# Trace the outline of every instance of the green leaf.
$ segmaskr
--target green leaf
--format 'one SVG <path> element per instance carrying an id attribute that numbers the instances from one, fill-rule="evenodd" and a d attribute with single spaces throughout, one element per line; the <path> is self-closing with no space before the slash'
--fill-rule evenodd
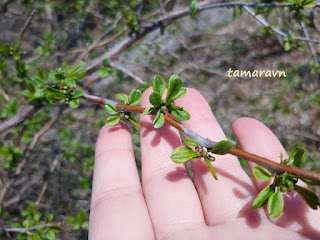
<path id="1" fill-rule="evenodd" d="M 106 122 L 106 124 L 110 125 L 111 126 L 115 125 L 116 124 L 120 121 L 120 116 L 112 116 L 108 118 Z"/>
<path id="2" fill-rule="evenodd" d="M 151 111 L 152 113 L 153 108 L 149 107 L 150 108 L 146 108 L 143 112 L 143 115 L 148 115 Z"/>
<path id="3" fill-rule="evenodd" d="M 157 107 L 161 105 L 162 103 L 161 95 L 157 92 L 152 92 L 149 97 L 149 100 L 151 104 L 155 107 Z"/>
<path id="4" fill-rule="evenodd" d="M 82 70 L 86 67 L 86 63 L 82 61 L 72 69 L 69 71 L 70 74 L 78 72 Z"/>
<path id="5" fill-rule="evenodd" d="M 281 192 L 278 190 L 277 192 L 273 193 L 270 197 L 268 201 L 267 208 L 269 213 L 271 217 L 276 218 L 280 216 L 283 210 L 284 204 L 284 200 Z"/>
<path id="6" fill-rule="evenodd" d="M 121 100 L 126 104 L 129 102 L 129 99 L 127 95 L 122 93 L 119 93 L 115 95 L 115 97 Z"/>
<path id="7" fill-rule="evenodd" d="M 317 1 L 315 0 L 308 0 L 303 2 L 303 7 L 308 8 L 312 8 L 316 6 L 317 5 Z"/>
<path id="8" fill-rule="evenodd" d="M 181 98 L 185 96 L 187 92 L 186 88 L 182 87 L 178 93 L 173 99 L 176 100 Z"/>
<path id="9" fill-rule="evenodd" d="M 291 45 L 290 42 L 287 41 L 284 46 L 284 50 L 287 51 L 289 51 L 291 49 Z"/>
<path id="10" fill-rule="evenodd" d="M 157 92 L 161 95 L 159 96 L 162 97 L 164 93 L 165 89 L 165 82 L 163 78 L 160 76 L 158 75 L 154 77 L 152 83 L 153 87 L 153 91 L 156 92 Z"/>
<path id="11" fill-rule="evenodd" d="M 199 146 L 197 142 L 197 141 L 194 140 L 194 139 L 188 138 L 190 139 L 186 139 L 184 140 L 186 144 L 190 145 L 191 146 L 198 147 Z"/>
<path id="12" fill-rule="evenodd" d="M 110 114 L 118 114 L 119 112 L 114 105 L 113 105 L 109 103 L 105 105 L 105 107 L 106 111 Z"/>
<path id="13" fill-rule="evenodd" d="M 101 78 L 105 78 L 108 74 L 108 69 L 104 67 L 101 67 L 99 70 L 99 77 Z"/>
<path id="14" fill-rule="evenodd" d="M 142 92 L 140 90 L 134 89 L 130 92 L 129 97 L 129 101 L 132 105 L 136 105 L 139 104 L 142 98 Z"/>
<path id="15" fill-rule="evenodd" d="M 163 126 L 164 122 L 164 115 L 159 109 L 158 111 L 155 118 L 154 119 L 152 123 L 155 128 L 161 128 Z"/>
<path id="16" fill-rule="evenodd" d="M 54 240 L 55 238 L 55 232 L 54 231 L 50 229 L 49 231 L 48 229 L 47 236 L 48 240 Z"/>
<path id="17" fill-rule="evenodd" d="M 190 148 L 183 146 L 179 146 L 181 147 L 176 148 L 172 153 L 170 157 L 172 161 L 174 161 L 176 163 L 183 163 L 196 156 L 196 152 Z"/>
<path id="18" fill-rule="evenodd" d="M 222 155 L 229 153 L 232 148 L 232 144 L 228 141 L 226 140 L 222 140 L 224 141 L 221 141 L 215 144 L 211 150 L 209 151 L 215 154 Z"/>
<path id="19" fill-rule="evenodd" d="M 218 180 L 217 176 L 213 167 L 210 160 L 206 159 L 205 158 L 205 162 L 211 173 L 215 180 Z"/>
<path id="20" fill-rule="evenodd" d="M 66 85 L 71 88 L 73 88 L 73 85 L 77 83 L 76 82 L 74 78 L 66 78 L 65 81 Z"/>
<path id="21" fill-rule="evenodd" d="M 69 103 L 69 106 L 74 109 L 78 107 L 79 105 L 79 99 L 71 99 Z"/>
<path id="22" fill-rule="evenodd" d="M 258 208 L 266 204 L 269 198 L 274 192 L 274 190 L 272 190 L 270 185 L 261 190 L 260 192 L 255 199 L 251 207 L 252 208 Z"/>
<path id="23" fill-rule="evenodd" d="M 134 128 L 138 131 L 140 130 L 141 126 L 135 119 L 129 118 L 129 121 L 133 124 Z"/>
<path id="24" fill-rule="evenodd" d="M 301 167 L 307 156 L 307 152 L 306 149 L 299 146 L 296 146 L 291 152 L 289 157 L 288 159 L 289 165 L 292 165 L 299 168 Z"/>
<path id="25" fill-rule="evenodd" d="M 197 2 L 197 0 L 192 0 L 190 4 L 190 9 L 191 13 L 194 13 L 196 8 Z"/>
<path id="26" fill-rule="evenodd" d="M 83 95 L 84 91 L 82 90 L 77 90 L 73 93 L 72 98 L 78 98 Z"/>
<path id="27" fill-rule="evenodd" d="M 190 114 L 185 110 L 171 110 L 171 112 L 177 119 L 182 121 L 189 120 L 190 118 Z"/>
<path id="28" fill-rule="evenodd" d="M 45 221 L 48 223 L 52 221 L 54 216 L 51 212 L 47 217 Z"/>
<path id="29" fill-rule="evenodd" d="M 106 67 L 110 67 L 109 59 L 105 57 L 104 59 L 103 57 L 103 66 Z"/>
<path id="30" fill-rule="evenodd" d="M 257 165 L 252 168 L 252 169 L 254 176 L 258 179 L 262 181 L 267 181 L 271 179 L 272 177 L 272 176 L 267 170 L 260 166 Z"/>
<path id="31" fill-rule="evenodd" d="M 294 185 L 294 190 L 298 192 L 308 205 L 311 208 L 316 210 L 320 205 L 319 198 L 315 193 L 308 189 L 301 187 L 297 185 Z"/>
<path id="32" fill-rule="evenodd" d="M 168 90 L 166 100 L 168 102 L 172 100 L 179 92 L 182 86 L 182 80 L 175 74 L 170 77 L 168 85 Z"/>

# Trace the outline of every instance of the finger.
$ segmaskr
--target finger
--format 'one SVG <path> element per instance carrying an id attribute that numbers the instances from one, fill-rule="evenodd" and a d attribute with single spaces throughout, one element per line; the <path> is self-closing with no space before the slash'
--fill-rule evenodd
<path id="1" fill-rule="evenodd" d="M 140 116 L 141 130 L 141 143 L 142 165 L 142 184 L 145 197 L 153 224 L 155 233 L 157 239 L 167 239 L 173 232 L 180 231 L 184 229 L 201 225 L 205 225 L 202 211 L 199 199 L 193 184 L 188 174 L 186 165 L 173 163 L 170 157 L 172 151 L 181 144 L 180 138 L 177 130 L 165 123 L 163 127 L 159 129 L 155 129 L 152 125 L 153 116 Z M 144 93 L 141 105 L 145 107 L 150 106 L 149 101 L 150 89 Z"/>
<path id="2" fill-rule="evenodd" d="M 233 130 L 240 143 L 241 147 L 246 151 L 266 158 L 274 161 L 280 163 L 280 154 L 282 153 L 285 160 L 288 156 L 287 153 L 277 138 L 270 129 L 260 122 L 251 118 L 240 118 L 233 123 Z M 308 207 L 299 195 L 295 191 L 284 194 L 285 203 L 284 206 L 284 210 L 281 216 L 276 219 L 269 219 L 273 222 L 285 228 L 297 231 L 309 237 L 319 239 L 320 237 L 320 226 L 320 213 Z M 262 182 L 255 178 L 254 177 L 254 182 L 259 192 L 265 187 L 265 183 Z M 249 167 L 252 168 L 255 164 L 248 162 Z M 302 183 L 305 188 L 307 186 Z"/>
<path id="3" fill-rule="evenodd" d="M 200 197 L 207 225 L 215 225 L 227 222 L 231 219 L 242 219 L 252 224 L 258 223 L 260 219 L 260 215 L 259 211 L 251 211 L 250 204 L 253 200 L 252 196 L 257 193 L 251 181 L 241 167 L 236 157 L 229 155 L 216 156 L 216 160 L 213 165 L 218 177 L 218 181 L 214 180 L 203 160 L 191 161 L 194 177 L 194 182 Z M 198 91 L 188 88 L 186 96 L 177 102 L 178 105 L 183 107 L 191 114 L 191 119 L 187 121 L 183 121 L 183 125 L 204 137 L 216 141 L 224 140 L 226 137 L 223 131 L 213 115 L 209 106 L 204 98 Z"/>
<path id="4" fill-rule="evenodd" d="M 152 226 L 143 195 L 133 153 L 131 135 L 124 123 L 120 123 L 112 127 L 106 125 L 100 132 L 96 147 L 91 206 L 90 214 L 89 239 L 153 239 L 153 233 Z"/>

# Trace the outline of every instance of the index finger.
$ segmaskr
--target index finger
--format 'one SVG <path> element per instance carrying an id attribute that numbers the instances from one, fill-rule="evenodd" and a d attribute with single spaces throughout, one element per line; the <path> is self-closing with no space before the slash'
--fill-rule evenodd
<path id="1" fill-rule="evenodd" d="M 114 126 L 104 126 L 101 131 L 96 145 L 96 149 L 93 180 L 93 186 L 90 215 L 89 234 L 89 239 L 153 239 L 154 237 L 152 226 L 142 192 L 140 181 L 133 153 L 131 136 L 130 132 L 124 123 L 121 122 Z M 125 225 L 125 231 L 122 230 Z"/>

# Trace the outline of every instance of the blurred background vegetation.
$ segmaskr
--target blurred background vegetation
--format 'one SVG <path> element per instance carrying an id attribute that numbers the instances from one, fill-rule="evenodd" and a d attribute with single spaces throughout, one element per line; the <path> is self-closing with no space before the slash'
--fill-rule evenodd
<path id="1" fill-rule="evenodd" d="M 146 90 L 155 74 L 167 78 L 174 73 L 179 75 L 186 86 L 195 88 L 203 94 L 230 141 L 236 141 L 231 129 L 232 122 L 239 117 L 248 116 L 260 120 L 273 130 L 288 151 L 298 144 L 304 145 L 310 153 L 305 168 L 310 169 L 320 168 L 320 124 L 319 111 L 320 107 L 319 72 L 320 9 L 315 0 L 289 0 L 290 7 L 244 7 L 238 6 L 213 8 L 198 12 L 196 6 L 218 4 L 222 1 L 144 0 L 45 0 L 1 0 L 0 5 L 0 125 L 28 106 L 39 107 L 29 117 L 12 129 L 1 134 L 0 149 L 0 239 L 86 239 L 87 235 L 95 141 L 108 116 L 102 106 L 81 99 L 79 108 L 71 109 L 62 101 L 51 105 L 42 92 L 43 87 L 64 71 L 71 71 L 80 61 L 85 62 L 89 71 L 83 76 L 77 76 L 78 85 L 88 93 L 115 100 L 114 94 L 121 92 L 128 94 L 132 88 Z M 226 73 L 229 68 L 249 71 L 258 70 L 280 70 L 286 72 L 286 77 L 277 78 L 229 78 Z M 98 68 L 90 69 L 90 65 L 100 61 L 103 54 L 117 48 L 128 39 L 132 41 L 128 48 L 119 51 Z M 156 21 L 182 10 L 186 11 L 186 16 L 172 20 L 169 25 L 155 26 Z M 132 129 L 137 166 L 141 167 L 140 160 L 139 133 Z M 245 169 L 247 162 L 240 160 Z M 40 224 L 39 230 L 32 228 Z M 147 30 L 154 26 L 154 31 Z M 265 3 L 260 0 L 254 3 Z"/>

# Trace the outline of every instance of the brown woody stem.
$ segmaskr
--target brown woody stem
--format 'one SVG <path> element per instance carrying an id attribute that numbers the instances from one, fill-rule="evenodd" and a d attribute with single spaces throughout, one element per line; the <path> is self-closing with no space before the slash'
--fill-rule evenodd
<path id="1" fill-rule="evenodd" d="M 315 182 L 320 183 L 320 174 L 302 169 L 287 165 L 281 164 L 251 153 L 232 147 L 230 154 L 247 160 L 255 163 L 269 170 L 270 172 L 280 174 L 286 172 L 297 176 L 303 178 L 309 179 Z M 175 120 L 166 115 L 165 116 L 165 120 L 171 125 L 189 137 L 197 141 L 199 145 L 203 146 L 207 148 L 211 148 L 217 143 L 209 139 L 204 138 L 184 126 Z M 145 108 L 129 105 L 119 103 L 106 99 L 94 96 L 84 94 L 83 97 L 91 101 L 101 104 L 113 103 L 119 111 L 142 113 L 145 109 Z"/>

